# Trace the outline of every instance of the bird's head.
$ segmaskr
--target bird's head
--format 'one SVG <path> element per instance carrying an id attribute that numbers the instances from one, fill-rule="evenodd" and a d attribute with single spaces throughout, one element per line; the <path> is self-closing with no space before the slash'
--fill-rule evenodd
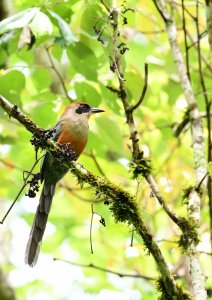
<path id="1" fill-rule="evenodd" d="M 64 114 L 73 115 L 71 116 L 82 118 L 86 117 L 87 119 L 93 114 L 97 113 L 104 112 L 104 110 L 97 108 L 93 107 L 87 103 L 85 102 L 74 102 L 68 106 L 67 107 L 65 110 Z"/>

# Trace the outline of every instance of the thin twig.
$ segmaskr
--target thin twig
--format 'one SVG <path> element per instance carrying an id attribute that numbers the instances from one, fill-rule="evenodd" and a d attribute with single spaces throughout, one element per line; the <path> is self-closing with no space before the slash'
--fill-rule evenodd
<path id="1" fill-rule="evenodd" d="M 71 193 L 76 197 L 81 200 L 85 202 L 92 202 L 94 201 L 83 197 L 76 192 L 82 190 L 82 188 L 80 187 L 73 187 L 75 188 L 66 185 L 62 182 L 59 182 L 58 185 L 60 187 L 64 189 L 65 189 Z M 0 158 L 0 162 L 4 164 L 4 165 L 22 172 L 27 172 L 24 169 L 14 165 Z M 104 199 L 99 199 L 101 200 L 97 200 L 96 203 L 99 203 L 104 201 Z M 88 189 L 87 190 L 91 189 L 91 187 L 83 187 L 83 191 L 84 190 Z M 28 171 L 27 174 L 29 173 Z"/>
<path id="2" fill-rule="evenodd" d="M 92 150 L 91 149 L 90 153 L 83 153 L 93 159 L 94 162 L 98 170 L 103 177 L 107 177 L 106 176 L 103 171 L 98 161 L 97 160 L 95 155 L 94 155 Z"/>
<path id="3" fill-rule="evenodd" d="M 130 247 L 133 247 L 134 235 L 135 230 L 134 227 L 131 231 L 131 236 Z M 140 182 L 137 180 L 136 191 L 135 196 L 136 202 L 137 200 L 139 189 Z"/>
<path id="4" fill-rule="evenodd" d="M 29 177 L 31 176 L 32 172 L 42 157 L 37 160 L 36 160 L 31 169 L 28 173 L 28 174 L 25 179 L 24 182 L 24 183 L 19 192 L 15 198 L 13 202 L 10 206 L 6 213 L 0 222 L 0 224 L 3 224 L 5 220 L 9 214 L 11 210 L 15 204 L 21 194 L 26 186 L 28 185 L 28 181 L 27 183 Z"/>
<path id="5" fill-rule="evenodd" d="M 201 58 L 202 60 L 205 64 L 210 72 L 212 72 L 212 66 L 211 64 L 203 54 L 201 52 Z M 195 42 L 194 41 L 193 37 L 187 29 L 187 35 L 192 44 L 197 50 L 197 43 Z"/>
<path id="6" fill-rule="evenodd" d="M 134 238 L 134 234 L 135 230 L 134 227 L 131 231 L 131 236 L 130 247 L 133 247 Z"/>
<path id="7" fill-rule="evenodd" d="M 183 10 L 187 11 L 186 12 L 191 18 L 193 21 L 195 18 L 195 16 L 191 14 L 191 13 L 186 7 L 184 4 L 185 3 L 180 2 L 182 3 L 179 3 L 175 1 L 171 0 L 172 1 L 171 4 L 173 4 L 177 6 L 183 7 Z"/>
<path id="8" fill-rule="evenodd" d="M 73 187 L 75 188 L 65 185 L 67 184 L 62 183 L 64 182 L 62 181 L 58 183 L 58 187 L 59 186 L 65 189 L 66 189 L 70 192 L 75 191 L 81 191 L 82 189 L 82 187 L 81 186 Z M 84 187 L 83 185 L 83 191 L 87 190 L 91 190 L 91 187 L 90 186 Z"/>
<path id="9" fill-rule="evenodd" d="M 164 210 L 174 223 L 175 223 L 181 228 L 182 232 L 184 232 L 187 221 L 183 218 L 178 217 L 169 207 L 166 203 L 164 199 L 154 178 L 150 173 L 146 178 L 146 180 L 149 184 L 154 195 L 157 199 L 160 204 Z"/>
<path id="10" fill-rule="evenodd" d="M 179 133 L 181 133 L 189 123 L 190 126 L 189 121 L 191 120 L 189 119 L 186 120 L 184 119 L 183 118 L 181 122 L 174 122 L 165 124 L 163 125 L 153 127 L 155 128 L 150 127 L 152 128 L 147 128 L 144 130 L 151 131 L 157 130 L 168 128 L 173 129 L 175 137 L 176 136 L 180 135 L 178 134 L 176 134 L 176 132 L 179 126 L 181 128 Z M 202 118 L 206 118 L 207 116 L 207 114 L 202 112 L 200 114 L 201 119 Z M 212 112 L 211 111 L 210 116 L 212 116 Z"/>
<path id="11" fill-rule="evenodd" d="M 82 196 L 77 193 L 76 190 L 80 191 L 79 190 L 79 189 L 73 188 L 62 183 L 59 183 L 58 186 L 66 190 L 72 194 L 72 195 L 76 197 L 80 200 L 84 202 L 89 202 L 87 203 L 91 202 L 89 203 L 93 202 L 93 201 Z M 85 188 L 82 189 L 85 190 Z M 102 199 L 101 201 L 103 201 Z M 98 202 L 100 202 L 99 200 Z M 81 187 L 80 189 L 81 190 Z"/>
<path id="12" fill-rule="evenodd" d="M 5 220 L 9 214 L 11 210 L 21 194 L 24 189 L 27 185 L 29 183 L 24 183 L 22 187 L 16 197 L 12 204 L 10 206 L 6 213 L 0 222 L 0 224 L 3 224 Z"/>
<path id="13" fill-rule="evenodd" d="M 51 64 L 52 69 L 54 70 L 58 77 L 60 81 L 63 88 L 64 92 L 66 96 L 70 101 L 71 103 L 73 100 L 69 95 L 67 89 L 65 85 L 65 83 L 60 73 L 55 66 L 54 62 L 50 53 L 50 48 L 45 48 L 50 62 Z"/>
<path id="14" fill-rule="evenodd" d="M 130 111 L 132 112 L 138 108 L 140 106 L 144 99 L 148 85 L 148 65 L 149 64 L 145 63 L 145 73 L 144 84 L 142 92 L 140 98 L 136 104 L 129 108 Z"/>
<path id="15" fill-rule="evenodd" d="M 154 3 L 158 11 L 165 23 L 167 23 L 169 20 L 166 14 L 165 15 L 161 7 L 161 6 L 158 2 L 157 0 L 153 0 Z"/>
<path id="16" fill-rule="evenodd" d="M 101 2 L 108 12 L 109 13 L 110 13 L 110 9 L 107 5 L 103 0 L 101 0 Z"/>
<path id="17" fill-rule="evenodd" d="M 97 200 L 100 198 L 101 194 L 101 192 L 97 192 L 99 193 L 97 194 L 95 199 L 92 202 L 91 207 L 91 211 L 92 215 L 91 213 L 90 229 L 89 240 L 90 238 L 90 246 L 91 254 L 93 254 L 94 253 L 93 248 L 92 236 L 93 222 L 93 217 L 95 214 L 101 217 L 101 220 L 103 220 L 104 221 L 104 226 L 105 226 L 105 222 L 104 217 L 103 219 L 102 216 L 99 214 L 95 212 L 94 211 L 94 204 L 96 201 Z M 102 222 L 99 223 L 102 223 L 103 224 Z"/>
<path id="18" fill-rule="evenodd" d="M 0 157 L 0 162 L 6 166 L 8 166 L 9 167 L 20 171 L 22 172 L 26 171 L 24 169 L 14 165 L 14 164 L 8 162 L 1 158 Z"/>
<path id="19" fill-rule="evenodd" d="M 203 31 L 199 36 L 199 40 L 200 40 L 205 37 L 205 36 L 207 33 L 207 31 Z M 192 45 L 191 43 L 190 46 L 187 48 L 189 49 L 198 44 L 198 40 L 194 41 L 193 41 Z"/>
<path id="20" fill-rule="evenodd" d="M 199 183 L 197 187 L 197 189 L 199 189 L 207 176 L 208 176 L 208 172 L 206 172 L 206 173 L 203 177 Z"/>
<path id="21" fill-rule="evenodd" d="M 90 248 L 91 254 L 95 253 L 93 251 L 92 236 L 93 221 L 94 212 L 93 207 L 93 202 L 91 205 L 91 215 L 90 228 L 90 232 L 89 236 L 90 242 Z"/>
<path id="22" fill-rule="evenodd" d="M 189 49 L 187 39 L 186 21 L 185 15 L 185 11 L 184 0 L 181 0 L 182 6 L 182 17 L 183 27 L 184 39 L 185 49 L 186 59 L 186 63 L 187 75 L 190 81 L 191 81 L 190 75 L 189 64 Z"/>
<path id="23" fill-rule="evenodd" d="M 77 263 L 62 259 L 56 258 L 54 258 L 54 261 L 61 261 L 69 264 L 74 266 L 86 268 L 91 268 L 104 272 L 113 274 L 118 276 L 122 278 L 123 277 L 139 278 L 152 281 L 156 280 L 155 278 L 139 274 L 132 274 L 122 273 L 105 268 L 97 266 L 91 263 L 92 264 L 85 264 Z"/>

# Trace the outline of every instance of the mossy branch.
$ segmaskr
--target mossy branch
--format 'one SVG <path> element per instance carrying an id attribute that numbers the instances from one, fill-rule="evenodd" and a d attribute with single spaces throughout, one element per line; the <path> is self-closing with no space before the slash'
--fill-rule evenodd
<path id="1" fill-rule="evenodd" d="M 142 238 L 146 246 L 153 257 L 160 273 L 161 279 L 163 283 L 164 293 L 172 300 L 174 296 L 177 299 L 190 299 L 185 292 L 178 288 L 170 272 L 163 256 L 157 244 L 154 240 L 148 228 L 143 221 L 141 217 L 140 210 L 133 196 L 128 192 L 123 190 L 123 189 L 112 183 L 107 179 L 96 176 L 87 170 L 78 163 L 74 161 L 67 162 L 61 161 L 65 166 L 69 168 L 71 172 L 75 175 L 80 182 L 85 182 L 91 185 L 96 190 L 104 194 L 110 199 L 109 207 L 114 217 L 117 222 L 124 222 L 128 224 L 132 224 L 135 229 Z M 19 121 L 24 127 L 34 135 L 39 135 L 42 130 L 27 116 L 15 105 L 12 104 L 2 96 L 0 96 L 0 104 L 10 117 L 12 117 Z M 53 156 L 59 159 L 60 149 L 57 144 L 50 140 L 43 140 L 42 148 L 48 151 Z"/>
<path id="2" fill-rule="evenodd" d="M 140 106 L 144 99 L 148 85 L 148 66 L 149 65 L 145 64 L 144 73 L 145 73 L 143 90 L 142 90 L 140 98 L 135 105 L 130 105 L 129 97 L 127 93 L 126 83 L 123 70 L 122 63 L 122 58 L 119 49 L 119 8 L 113 6 L 108 12 L 108 7 L 105 7 L 109 15 L 110 24 L 112 32 L 112 56 L 119 84 L 119 89 L 108 87 L 111 91 L 116 93 L 119 98 L 121 99 L 125 113 L 126 119 L 127 124 L 129 129 L 130 139 L 132 143 L 132 158 L 131 169 L 133 173 L 133 177 L 137 179 L 141 176 L 145 178 L 146 181 L 149 185 L 154 195 L 157 199 L 163 209 L 170 218 L 182 231 L 184 233 L 185 228 L 189 230 L 190 226 L 187 220 L 178 216 L 170 209 L 160 191 L 157 183 L 154 177 L 151 172 L 151 164 L 150 160 L 144 157 L 143 152 L 140 148 L 138 135 L 134 119 L 134 111 Z M 103 1 L 103 5 L 105 5 Z"/>

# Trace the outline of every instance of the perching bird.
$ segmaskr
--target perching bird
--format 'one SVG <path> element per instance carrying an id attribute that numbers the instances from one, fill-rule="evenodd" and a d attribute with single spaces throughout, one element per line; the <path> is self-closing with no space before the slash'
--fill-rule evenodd
<path id="1" fill-rule="evenodd" d="M 25 263 L 31 266 L 35 265 L 37 261 L 43 236 L 46 226 L 55 190 L 56 183 L 67 173 L 68 169 L 64 166 L 56 159 L 48 153 L 46 153 L 41 164 L 41 182 L 44 182 L 43 188 L 30 234 L 26 249 L 25 258 Z M 60 144 L 68 144 L 74 150 L 76 158 L 78 158 L 86 146 L 88 137 L 88 121 L 90 116 L 94 113 L 105 112 L 101 109 L 92 107 L 88 104 L 83 102 L 74 102 L 67 107 L 60 118 L 59 121 L 55 127 L 55 132 L 52 139 Z"/>

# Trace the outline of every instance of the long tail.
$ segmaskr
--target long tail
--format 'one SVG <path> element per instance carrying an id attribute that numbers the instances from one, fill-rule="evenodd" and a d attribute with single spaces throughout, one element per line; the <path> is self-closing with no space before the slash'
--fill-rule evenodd
<path id="1" fill-rule="evenodd" d="M 50 212 L 52 201 L 54 194 L 55 188 L 55 184 L 44 182 L 43 190 L 42 191 L 34 220 L 27 245 L 25 255 L 25 263 L 33 267 L 37 262 L 40 250 L 40 247 L 46 226 L 49 212 Z"/>

